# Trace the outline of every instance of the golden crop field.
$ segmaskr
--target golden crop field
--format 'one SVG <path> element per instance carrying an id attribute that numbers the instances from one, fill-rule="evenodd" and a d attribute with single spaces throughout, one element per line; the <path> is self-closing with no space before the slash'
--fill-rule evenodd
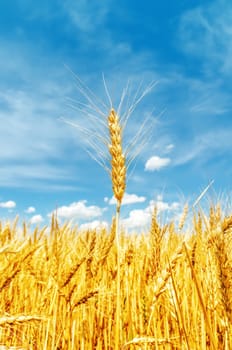
<path id="1" fill-rule="evenodd" d="M 115 220 L 109 232 L 105 230 L 80 232 L 78 228 L 67 224 L 60 226 L 54 216 L 49 229 L 36 229 L 32 233 L 25 223 L 22 231 L 16 223 L 6 224 L 0 229 L 0 349 L 41 349 L 46 350 L 65 349 L 69 350 L 112 349 L 187 349 L 195 350 L 213 349 L 230 350 L 232 346 L 232 217 L 223 217 L 219 208 L 211 208 L 208 216 L 202 213 L 194 216 L 191 235 L 183 230 L 183 217 L 177 228 L 173 222 L 161 226 L 154 211 L 149 232 L 142 234 L 127 234 L 121 230 L 116 245 L 115 234 Z M 118 308 L 116 300 L 121 301 Z"/>

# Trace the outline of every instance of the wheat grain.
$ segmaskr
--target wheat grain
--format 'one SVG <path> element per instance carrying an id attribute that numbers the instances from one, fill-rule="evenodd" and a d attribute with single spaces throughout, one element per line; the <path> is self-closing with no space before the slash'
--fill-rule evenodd
<path id="1" fill-rule="evenodd" d="M 4 316 L 0 317 L 0 326 L 2 326 L 8 324 L 12 324 L 28 322 L 33 321 L 45 321 L 46 319 L 45 317 L 33 315 L 27 315 L 29 316 L 23 315 L 18 315 L 14 316 Z"/>
<path id="2" fill-rule="evenodd" d="M 184 207 L 183 212 L 179 221 L 178 228 L 180 232 L 183 228 L 186 220 L 186 218 L 188 214 L 188 205 L 187 203 Z"/>
<path id="3" fill-rule="evenodd" d="M 162 272 L 160 277 L 159 277 L 157 282 L 154 288 L 154 301 L 156 301 L 161 294 L 165 291 L 165 287 L 168 281 L 171 276 L 171 271 L 174 270 L 177 264 L 178 260 L 182 257 L 182 253 L 183 249 L 182 246 L 180 246 L 173 257 L 170 262 L 167 266 Z"/>
<path id="4" fill-rule="evenodd" d="M 108 117 L 108 122 L 110 137 L 111 142 L 109 146 L 109 151 L 111 155 L 111 175 L 113 191 L 115 197 L 118 202 L 121 203 L 123 196 L 125 192 L 126 184 L 126 161 L 125 157 L 123 153 L 122 144 L 122 128 L 119 121 L 119 118 L 114 110 L 112 108 Z"/>
<path id="5" fill-rule="evenodd" d="M 85 304 L 89 301 L 88 300 L 98 294 L 100 292 L 97 290 L 96 290 L 89 292 L 89 293 L 82 297 L 78 300 L 72 305 L 72 310 L 80 305 Z"/>
<path id="6" fill-rule="evenodd" d="M 157 218 L 157 209 L 155 206 L 152 216 L 150 231 L 150 235 L 151 255 L 151 259 L 150 263 L 151 271 L 153 277 L 159 272 L 161 263 L 161 254 L 162 242 L 166 231 L 168 227 L 166 226 L 165 225 L 162 229 L 158 223 Z"/>
<path id="7" fill-rule="evenodd" d="M 178 337 L 167 339 L 158 339 L 154 337 L 137 337 L 128 342 L 123 345 L 123 348 L 125 348 L 128 346 L 133 345 L 133 346 L 145 344 L 156 345 L 163 345 L 168 344 L 174 346 L 176 346 L 176 341 L 178 338 Z"/>

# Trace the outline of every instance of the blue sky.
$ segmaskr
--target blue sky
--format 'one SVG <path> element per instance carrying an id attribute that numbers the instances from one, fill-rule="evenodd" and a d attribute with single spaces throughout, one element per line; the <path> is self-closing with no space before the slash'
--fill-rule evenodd
<path id="1" fill-rule="evenodd" d="M 70 107 L 69 98 L 85 104 L 85 98 L 78 89 L 68 66 L 105 104 L 110 109 L 110 104 L 105 91 L 102 76 L 103 72 L 115 109 L 119 103 L 122 90 L 130 80 L 131 88 L 127 95 L 129 104 L 141 82 L 143 90 L 153 80 L 159 82 L 139 105 L 129 120 L 125 137 L 129 141 L 148 115 L 153 126 L 151 137 L 132 166 L 128 181 L 122 215 L 124 225 L 130 229 L 138 229 L 149 225 L 152 208 L 155 204 L 164 217 L 177 217 L 181 211 L 185 202 L 192 204 L 210 181 L 215 180 L 209 192 L 218 199 L 223 192 L 229 198 L 231 192 L 232 104 L 231 96 L 232 88 L 232 4 L 230 0 L 204 1 L 159 1 L 136 2 L 127 0 L 111 1 L 59 0 L 41 1 L 37 4 L 31 0 L 9 0 L 0 4 L 0 124 L 1 128 L 0 147 L 0 214 L 2 219 L 12 218 L 19 214 L 20 219 L 35 224 L 45 225 L 49 222 L 51 213 L 56 209 L 60 220 L 71 220 L 84 227 L 108 223 L 114 210 L 110 180 L 106 172 L 82 149 L 88 139 L 80 130 L 62 122 L 61 117 L 87 127 L 91 126 L 83 113 Z"/>

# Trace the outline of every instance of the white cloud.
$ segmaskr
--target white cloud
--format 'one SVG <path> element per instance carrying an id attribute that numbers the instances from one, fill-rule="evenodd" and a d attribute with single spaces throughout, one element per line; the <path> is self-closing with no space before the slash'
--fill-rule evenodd
<path id="1" fill-rule="evenodd" d="M 103 228 L 107 229 L 108 227 L 108 223 L 105 221 L 94 220 L 94 221 L 86 223 L 80 225 L 79 229 L 82 230 L 94 230 L 96 229 L 101 230 Z"/>
<path id="2" fill-rule="evenodd" d="M 149 225 L 151 218 L 151 213 L 147 211 L 147 208 L 143 210 L 141 209 L 139 209 L 130 211 L 129 216 L 128 218 L 122 220 L 122 224 L 126 229 L 130 230 L 135 229 L 139 229 L 144 228 Z"/>
<path id="3" fill-rule="evenodd" d="M 179 209 L 180 205 L 180 203 L 175 201 L 171 203 L 170 203 L 163 201 L 163 199 L 162 195 L 158 195 L 156 200 L 154 201 L 150 201 L 150 207 L 152 208 L 156 207 L 158 211 L 158 213 L 166 211 L 174 211 Z"/>
<path id="4" fill-rule="evenodd" d="M 145 170 L 148 171 L 152 171 L 159 170 L 164 167 L 168 165 L 170 162 L 171 161 L 170 158 L 162 158 L 158 156 L 154 156 L 150 158 L 149 158 L 146 163 L 145 166 Z"/>
<path id="5" fill-rule="evenodd" d="M 162 212 L 172 213 L 176 213 L 180 208 L 180 203 L 176 202 L 172 202 L 170 203 L 163 201 L 163 197 L 162 195 L 158 195 L 156 200 L 152 200 L 146 208 L 142 209 L 138 209 L 130 211 L 128 218 L 123 219 L 122 222 L 123 227 L 124 227 L 128 230 L 145 230 L 150 227 L 149 226 L 151 223 L 151 218 L 155 207 L 156 207 L 159 215 Z"/>
<path id="6" fill-rule="evenodd" d="M 42 216 L 38 214 L 39 215 L 35 215 L 30 219 L 30 223 L 33 224 L 38 224 L 44 221 L 43 217 Z"/>
<path id="7" fill-rule="evenodd" d="M 59 217 L 57 218 L 62 218 L 70 220 L 71 219 L 82 219 L 84 220 L 98 217 L 102 216 L 104 209 L 101 208 L 97 206 L 87 206 L 86 204 L 86 200 L 81 201 L 72 203 L 68 206 L 62 206 L 58 208 L 55 212 L 55 214 Z M 50 213 L 49 216 L 50 216 L 54 213 Z"/>
<path id="8" fill-rule="evenodd" d="M 1 202 L 0 205 L 1 208 L 4 208 L 11 209 L 16 207 L 16 203 L 15 202 L 10 200 L 10 201 L 5 202 Z"/>
<path id="9" fill-rule="evenodd" d="M 29 213 L 33 213 L 37 210 L 32 206 L 28 207 L 25 211 L 25 213 L 31 214 Z"/>
<path id="10" fill-rule="evenodd" d="M 122 201 L 122 205 L 138 203 L 141 203 L 145 201 L 146 199 L 147 198 L 143 196 L 139 196 L 135 194 L 131 194 L 125 193 Z M 116 203 L 116 201 L 114 197 L 110 198 L 112 199 L 104 198 L 105 202 L 107 202 L 111 205 L 117 204 Z"/>

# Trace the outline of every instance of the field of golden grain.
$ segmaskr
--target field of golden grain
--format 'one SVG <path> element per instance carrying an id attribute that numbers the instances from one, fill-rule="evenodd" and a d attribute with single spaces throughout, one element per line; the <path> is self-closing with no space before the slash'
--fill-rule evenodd
<path id="1" fill-rule="evenodd" d="M 68 224 L 60 226 L 54 216 L 50 228 L 31 231 L 25 223 L 22 230 L 16 222 L 3 225 L 0 230 L 0 349 L 33 349 L 46 350 L 65 349 L 69 350 L 80 349 L 84 350 L 97 349 L 151 349 L 228 350 L 232 348 L 232 217 L 223 217 L 219 208 L 211 209 L 208 216 L 202 213 L 194 216 L 191 232 L 185 233 L 182 221 L 179 228 L 173 223 L 159 224 L 155 210 L 153 215 L 150 230 L 143 234 L 127 234 L 120 230 L 118 245 L 116 243 L 114 221 L 109 232 L 103 230 L 82 232 Z M 121 282 L 118 290 L 117 278 Z M 117 297 L 121 306 L 116 305 Z"/>

